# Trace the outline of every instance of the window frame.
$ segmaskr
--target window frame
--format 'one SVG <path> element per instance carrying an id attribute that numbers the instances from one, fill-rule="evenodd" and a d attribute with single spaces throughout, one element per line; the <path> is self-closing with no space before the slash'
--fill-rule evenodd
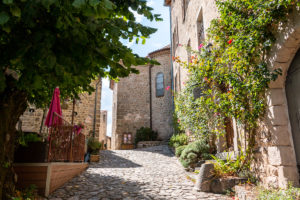
<path id="1" fill-rule="evenodd" d="M 164 93 L 165 93 L 164 89 L 165 87 L 164 74 L 163 72 L 159 72 L 156 74 L 155 83 L 155 88 L 156 96 L 157 98 L 162 97 L 164 97 Z M 159 75 L 162 75 L 162 87 L 163 85 L 162 90 L 162 95 L 158 95 L 158 80 L 157 82 Z"/>

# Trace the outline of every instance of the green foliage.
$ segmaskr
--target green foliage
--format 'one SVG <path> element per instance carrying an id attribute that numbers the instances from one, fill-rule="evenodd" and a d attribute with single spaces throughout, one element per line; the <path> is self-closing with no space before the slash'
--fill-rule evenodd
<path id="1" fill-rule="evenodd" d="M 180 146 L 187 145 L 188 143 L 188 136 L 186 134 L 182 133 L 183 134 L 178 134 L 172 135 L 171 139 L 170 137 L 169 145 L 176 148 Z"/>
<path id="2" fill-rule="evenodd" d="M 37 195 L 38 189 L 37 191 L 37 186 L 33 184 L 30 185 L 30 186 L 20 191 L 21 190 L 17 190 L 15 193 L 14 197 L 12 197 L 12 200 L 32 200 L 37 199 Z"/>
<path id="3" fill-rule="evenodd" d="M 255 137 L 259 119 L 264 116 L 266 104 L 265 97 L 266 91 L 270 82 L 275 80 L 282 71 L 279 69 L 269 69 L 267 65 L 267 56 L 275 40 L 275 34 L 280 22 L 285 22 L 289 13 L 295 6 L 300 4 L 297 0 L 284 0 L 280 1 L 268 0 L 217 0 L 216 3 L 220 14 L 219 18 L 212 20 L 209 28 L 207 41 L 213 42 L 212 44 L 205 42 L 199 46 L 199 51 L 192 51 L 192 56 L 189 63 L 181 61 L 178 57 L 174 59 L 182 66 L 188 69 L 190 76 L 185 88 L 175 99 L 175 110 L 180 122 L 180 126 L 185 130 L 189 130 L 201 139 L 208 139 L 210 134 L 225 135 L 225 118 L 234 118 L 244 128 L 246 140 L 248 144 L 246 154 L 250 155 L 255 142 Z M 197 89 L 202 93 L 196 98 L 194 97 L 193 92 Z"/>
<path id="4" fill-rule="evenodd" d="M 157 30 L 135 22 L 134 10 L 149 20 L 161 21 L 160 16 L 152 13 L 152 8 L 147 6 L 147 2 L 139 0 L 124 1 L 114 0 L 74 0 L 70 1 L 60 0 L 41 0 L 37 1 L 15 0 L 2 0 L 0 4 L 0 66 L 1 70 L 0 77 L 0 95 L 7 88 L 15 87 L 26 94 L 29 102 L 41 107 L 49 104 L 53 91 L 56 86 L 60 87 L 62 98 L 69 97 L 77 98 L 82 91 L 93 92 L 90 82 L 99 76 L 103 77 L 107 76 L 113 79 L 127 76 L 131 73 L 139 73 L 133 66 L 157 62 L 140 57 L 122 43 L 140 38 L 144 40 Z M 14 76 L 14 84 L 9 86 L 7 82 L 8 76 Z"/>
<path id="5" fill-rule="evenodd" d="M 136 131 L 135 141 L 135 145 L 136 144 L 141 141 L 156 141 L 157 139 L 158 134 L 157 132 L 152 130 L 151 128 L 146 127 L 142 127 Z"/>
<path id="6" fill-rule="evenodd" d="M 102 146 L 102 143 L 101 143 L 94 138 L 95 137 L 90 137 L 88 140 L 87 147 L 88 145 L 88 152 L 89 152 L 93 155 L 98 155 L 100 150 Z"/>
<path id="7" fill-rule="evenodd" d="M 261 200 L 296 200 L 300 198 L 300 188 L 296 188 L 289 185 L 290 186 L 286 189 L 269 189 L 271 190 L 261 189 L 259 190 L 259 194 L 258 199 Z"/>
<path id="8" fill-rule="evenodd" d="M 180 157 L 182 153 L 182 151 L 188 146 L 186 145 L 182 145 L 184 146 L 180 146 L 176 147 L 175 155 L 178 157 Z"/>
<path id="9" fill-rule="evenodd" d="M 182 165 L 186 168 L 190 167 L 193 168 L 194 168 L 196 163 L 201 160 L 209 159 L 210 158 L 209 151 L 209 146 L 205 141 L 199 140 L 200 141 L 196 141 L 189 144 L 185 147 L 180 156 L 180 161 Z"/>
<path id="10" fill-rule="evenodd" d="M 36 133 L 25 133 L 21 132 L 18 138 L 18 143 L 23 146 L 28 146 L 28 143 L 31 142 L 41 142 L 42 140 L 41 136 L 40 136 Z"/>
<path id="11" fill-rule="evenodd" d="M 214 160 L 213 165 L 214 163 L 214 166 L 215 176 L 218 177 L 235 176 L 239 176 L 243 175 L 245 176 L 249 176 L 250 174 L 246 173 L 249 171 L 250 167 L 250 163 L 247 159 L 246 161 L 246 156 L 242 151 L 237 157 L 236 159 L 232 159 L 230 155 L 228 154 L 227 158 L 225 161 L 218 158 L 212 155 L 211 156 Z"/>

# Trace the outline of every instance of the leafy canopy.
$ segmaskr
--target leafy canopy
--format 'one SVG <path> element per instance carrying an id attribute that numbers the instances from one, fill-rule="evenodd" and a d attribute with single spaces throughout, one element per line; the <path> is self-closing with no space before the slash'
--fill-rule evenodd
<path id="1" fill-rule="evenodd" d="M 15 85 L 17 89 L 27 92 L 29 102 L 40 106 L 49 100 L 55 87 L 59 85 L 62 95 L 66 96 L 77 97 L 81 91 L 92 91 L 90 84 L 97 76 L 114 78 L 127 76 L 131 73 L 139 72 L 130 66 L 142 65 L 155 62 L 146 58 L 142 58 L 132 52 L 132 50 L 122 44 L 121 40 L 134 40 L 138 43 L 140 38 L 144 44 L 146 38 L 157 30 L 135 22 L 133 10 L 150 20 L 161 20 L 158 14 L 152 14 L 152 8 L 148 7 L 145 0 L 29 0 L 0 0 L 0 65 L 1 69 L 0 78 L 0 93 L 4 91 L 6 87 L 11 87 L 6 84 L 7 76 L 11 74 L 15 76 Z"/>

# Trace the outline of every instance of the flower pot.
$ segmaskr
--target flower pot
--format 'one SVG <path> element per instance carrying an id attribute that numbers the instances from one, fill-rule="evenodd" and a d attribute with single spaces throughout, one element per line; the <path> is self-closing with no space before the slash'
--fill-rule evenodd
<path id="1" fill-rule="evenodd" d="M 99 162 L 100 158 L 100 155 L 90 155 L 90 162 Z"/>

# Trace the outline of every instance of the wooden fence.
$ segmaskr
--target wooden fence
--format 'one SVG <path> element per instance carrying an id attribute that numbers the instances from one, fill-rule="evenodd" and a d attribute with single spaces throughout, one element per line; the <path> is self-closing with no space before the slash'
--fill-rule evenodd
<path id="1" fill-rule="evenodd" d="M 74 128 L 75 127 L 65 120 L 58 114 L 54 113 L 53 122 L 60 122 L 53 125 L 50 129 L 49 143 L 48 158 L 48 162 L 80 162 L 84 161 L 85 145 L 85 135 L 81 134 L 82 133 L 77 134 Z"/>

